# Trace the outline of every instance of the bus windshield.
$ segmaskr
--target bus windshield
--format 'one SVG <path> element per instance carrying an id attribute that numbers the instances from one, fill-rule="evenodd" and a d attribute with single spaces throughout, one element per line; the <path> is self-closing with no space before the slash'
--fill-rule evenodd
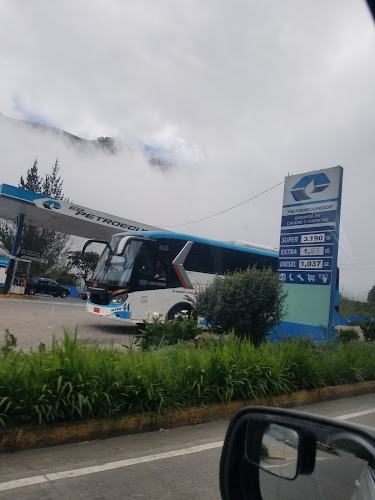
<path id="1" fill-rule="evenodd" d="M 95 273 L 94 280 L 100 282 L 104 282 L 111 286 L 125 287 L 129 284 L 131 277 L 135 259 L 138 254 L 143 243 L 140 240 L 132 239 L 123 244 L 124 236 L 116 236 L 111 239 L 110 245 L 105 248 L 98 262 Z"/>

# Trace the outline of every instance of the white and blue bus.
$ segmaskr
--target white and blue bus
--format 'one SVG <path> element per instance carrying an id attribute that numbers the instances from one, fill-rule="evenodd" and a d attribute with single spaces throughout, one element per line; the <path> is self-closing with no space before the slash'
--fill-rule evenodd
<path id="1" fill-rule="evenodd" d="M 192 309 L 192 295 L 213 281 L 216 275 L 222 275 L 227 271 L 233 271 L 247 268 L 255 265 L 259 268 L 271 268 L 276 273 L 279 253 L 273 249 L 242 242 L 221 242 L 178 233 L 149 231 L 151 232 L 128 232 L 114 235 L 109 242 L 94 240 L 87 240 L 82 250 L 83 254 L 90 244 L 103 243 L 105 247 L 99 259 L 93 279 L 88 285 L 87 310 L 92 313 L 120 320 L 132 324 L 151 320 L 154 313 L 160 314 L 161 320 L 177 318 L 185 311 L 189 313 Z"/>

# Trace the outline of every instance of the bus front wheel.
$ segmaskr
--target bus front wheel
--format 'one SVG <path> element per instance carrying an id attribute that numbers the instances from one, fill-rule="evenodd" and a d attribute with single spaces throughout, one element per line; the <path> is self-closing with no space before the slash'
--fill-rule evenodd
<path id="1" fill-rule="evenodd" d="M 191 305 L 187 304 L 179 304 L 175 306 L 168 312 L 167 317 L 169 320 L 176 321 L 181 321 L 186 317 L 190 318 L 192 314 L 192 309 Z"/>

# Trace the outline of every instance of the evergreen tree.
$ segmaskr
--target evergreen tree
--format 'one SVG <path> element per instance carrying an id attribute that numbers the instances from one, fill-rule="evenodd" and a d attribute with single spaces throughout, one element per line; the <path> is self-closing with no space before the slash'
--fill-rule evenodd
<path id="1" fill-rule="evenodd" d="M 375 303 L 375 283 L 369 292 L 368 295 L 368 302 L 371 303 Z"/>
<path id="2" fill-rule="evenodd" d="M 42 180 L 39 175 L 38 170 L 38 162 L 37 158 L 36 158 L 32 167 L 27 171 L 26 182 L 21 175 L 20 181 L 18 187 L 22 189 L 28 190 L 37 193 L 42 193 Z"/>
<path id="3" fill-rule="evenodd" d="M 46 174 L 43 184 L 43 188 L 42 193 L 48 196 L 59 199 L 63 199 L 64 195 L 62 191 L 62 186 L 63 182 L 59 174 L 59 162 L 58 158 L 57 158 L 53 167 L 52 166 L 52 171 L 50 175 Z"/>
<path id="4" fill-rule="evenodd" d="M 68 254 L 67 244 L 69 240 L 69 235 L 50 230 L 42 229 L 37 227 L 31 226 L 26 223 L 24 226 L 21 238 L 21 247 L 29 248 L 41 252 L 42 256 L 42 262 L 32 262 L 30 273 L 34 276 L 42 276 L 54 278 L 55 274 L 61 274 L 61 270 L 65 269 L 69 270 L 70 266 L 67 258 Z M 25 178 L 21 176 L 18 187 L 24 189 L 56 198 L 63 199 L 64 195 L 62 189 L 63 182 L 59 174 L 59 162 L 57 158 L 50 172 L 44 178 L 39 174 L 38 167 L 38 162 L 36 158 L 32 167 L 28 170 Z M 17 225 L 13 222 L 5 221 L 1 221 L 0 226 L 0 245 L 6 251 L 2 253 L 10 253 L 12 246 Z"/>

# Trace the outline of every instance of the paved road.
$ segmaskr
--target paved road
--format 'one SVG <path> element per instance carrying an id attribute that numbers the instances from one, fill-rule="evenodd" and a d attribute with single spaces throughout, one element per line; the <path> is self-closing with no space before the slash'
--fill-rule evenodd
<path id="1" fill-rule="evenodd" d="M 0 298 L 0 337 L 6 328 L 17 337 L 18 347 L 25 350 L 30 348 L 37 349 L 41 342 L 51 346 L 53 336 L 62 337 L 64 327 L 73 333 L 77 326 L 79 338 L 92 342 L 122 344 L 129 344 L 133 337 L 133 330 L 126 327 L 121 322 L 94 315 L 86 312 L 86 303 L 80 299 L 45 297 L 40 296 L 36 299 L 26 299 Z"/>
<path id="2" fill-rule="evenodd" d="M 62 446 L 0 455 L 0 498 L 4 500 L 38 499 L 123 499 L 219 499 L 218 469 L 222 444 L 228 424 L 227 420 L 214 423 L 156 432 Z M 298 409 L 375 427 L 375 394 L 302 407 Z M 353 466 L 345 470 L 345 460 L 338 463 L 332 460 L 326 470 L 325 481 L 317 481 L 304 496 L 304 500 L 324 498 L 345 498 L 344 492 L 350 492 L 355 472 Z M 264 498 L 299 498 L 291 494 L 294 483 L 288 482 L 288 496 L 275 495 L 280 489 L 272 490 L 272 476 L 266 474 Z M 329 483 L 341 487 L 337 495 L 326 496 L 328 491 L 312 489 Z M 298 476 L 301 481 L 306 476 Z"/>

